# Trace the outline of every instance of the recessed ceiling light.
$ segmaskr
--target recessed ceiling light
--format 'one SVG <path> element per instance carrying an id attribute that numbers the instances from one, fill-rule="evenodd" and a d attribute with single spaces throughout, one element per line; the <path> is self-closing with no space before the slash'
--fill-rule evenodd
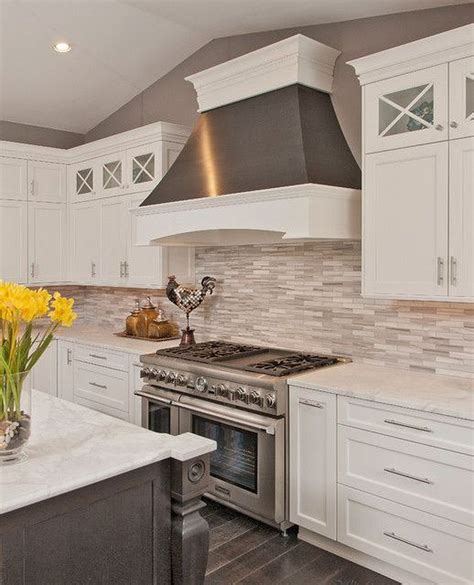
<path id="1" fill-rule="evenodd" d="M 66 42 L 57 42 L 53 47 L 56 52 L 61 53 L 66 53 L 70 51 L 72 47 Z"/>

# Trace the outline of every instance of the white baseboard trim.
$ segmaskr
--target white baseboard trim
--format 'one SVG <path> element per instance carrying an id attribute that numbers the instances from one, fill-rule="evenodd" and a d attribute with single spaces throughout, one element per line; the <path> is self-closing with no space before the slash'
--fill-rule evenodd
<path id="1" fill-rule="evenodd" d="M 400 582 L 404 585 L 433 585 L 433 582 L 417 576 L 395 566 L 375 558 L 338 542 L 312 532 L 299 526 L 298 538 L 322 549 L 390 578 Z"/>

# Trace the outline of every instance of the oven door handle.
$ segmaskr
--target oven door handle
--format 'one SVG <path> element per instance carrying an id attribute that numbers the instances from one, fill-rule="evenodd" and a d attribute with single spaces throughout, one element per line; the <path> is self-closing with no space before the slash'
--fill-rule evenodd
<path id="1" fill-rule="evenodd" d="M 168 405 L 175 405 L 175 404 L 172 400 L 159 397 L 153 394 L 144 392 L 142 391 L 136 391 L 133 393 L 137 396 L 145 398 L 151 401 L 158 402 L 162 404 Z"/>
<path id="2" fill-rule="evenodd" d="M 193 412 L 209 416 L 213 418 L 217 418 L 236 424 L 240 424 L 256 430 L 263 431 L 268 434 L 275 435 L 275 427 L 273 424 L 267 425 L 260 424 L 253 421 L 249 421 L 244 418 L 238 418 L 230 416 L 217 412 L 196 406 L 182 403 L 180 402 L 173 402 L 173 406 Z"/>

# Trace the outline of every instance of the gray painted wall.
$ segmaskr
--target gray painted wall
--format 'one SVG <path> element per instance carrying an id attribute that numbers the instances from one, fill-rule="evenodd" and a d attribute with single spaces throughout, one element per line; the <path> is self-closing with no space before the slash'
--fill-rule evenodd
<path id="1" fill-rule="evenodd" d="M 84 143 L 84 135 L 76 133 L 42 127 L 4 121 L 0 121 L 0 140 L 60 148 L 67 149 Z"/>
<path id="2" fill-rule="evenodd" d="M 347 140 L 356 158 L 360 161 L 361 113 L 360 87 L 353 69 L 345 64 L 349 60 L 467 24 L 474 21 L 474 3 L 356 20 L 331 24 L 317 25 L 216 39 L 207 44 L 86 134 L 85 141 L 91 141 L 157 121 L 167 121 L 191 126 L 195 122 L 197 105 L 193 85 L 183 80 L 186 76 L 282 39 L 299 32 L 341 50 L 342 54 L 336 63 L 333 100 L 337 116 Z"/>

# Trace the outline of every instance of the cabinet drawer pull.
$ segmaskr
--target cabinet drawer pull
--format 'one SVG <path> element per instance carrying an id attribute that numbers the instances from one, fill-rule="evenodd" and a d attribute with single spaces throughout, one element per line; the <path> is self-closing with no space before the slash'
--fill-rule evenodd
<path id="1" fill-rule="evenodd" d="M 400 471 L 399 471 L 394 468 L 384 468 L 384 471 L 392 474 L 411 479 L 420 482 L 427 484 L 432 484 L 435 483 L 427 478 L 424 478 L 416 476 Z"/>
<path id="2" fill-rule="evenodd" d="M 89 385 L 103 389 L 107 389 L 107 386 L 105 385 L 93 382 L 89 382 Z"/>
<path id="3" fill-rule="evenodd" d="M 420 431 L 432 433 L 433 431 L 429 427 L 412 425 L 407 423 L 400 422 L 392 419 L 384 419 L 385 423 L 393 425 Z"/>
<path id="4" fill-rule="evenodd" d="M 88 355 L 92 358 L 98 359 L 107 360 L 107 357 L 96 354 L 90 354 Z"/>
<path id="5" fill-rule="evenodd" d="M 315 400 L 305 399 L 299 399 L 299 403 L 305 405 L 307 405 L 313 407 L 322 409 L 324 408 L 323 404 Z"/>
<path id="6" fill-rule="evenodd" d="M 427 552 L 433 553 L 433 549 L 432 549 L 426 545 L 421 545 L 417 543 L 404 538 L 397 535 L 393 532 L 384 532 L 383 535 L 393 539 L 404 543 L 424 551 Z"/>

